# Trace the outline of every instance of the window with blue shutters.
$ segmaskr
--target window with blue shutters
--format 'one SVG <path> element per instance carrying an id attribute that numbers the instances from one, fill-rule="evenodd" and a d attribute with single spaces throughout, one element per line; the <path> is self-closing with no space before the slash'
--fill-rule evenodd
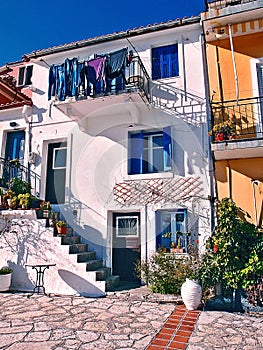
<path id="1" fill-rule="evenodd" d="M 160 131 L 150 132 L 142 131 L 135 133 L 129 133 L 129 153 L 128 170 L 128 174 L 138 174 L 155 173 L 167 171 L 171 170 L 172 145 L 171 138 L 171 127 L 167 127 Z"/>
<path id="2" fill-rule="evenodd" d="M 152 51 L 152 79 L 154 80 L 164 78 L 175 77 L 179 75 L 178 54 L 178 44 L 173 44 L 175 45 L 171 45 L 153 48 Z"/>

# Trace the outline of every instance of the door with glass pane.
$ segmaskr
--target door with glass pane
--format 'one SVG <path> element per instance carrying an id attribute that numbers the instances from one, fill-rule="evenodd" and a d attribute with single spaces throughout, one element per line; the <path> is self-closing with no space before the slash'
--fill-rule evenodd
<path id="1" fill-rule="evenodd" d="M 5 159 L 7 160 L 11 160 L 18 159 L 20 164 L 23 165 L 24 163 L 24 159 L 25 137 L 25 132 L 22 130 L 18 131 L 10 132 L 7 133 L 6 141 L 5 154 Z M 5 181 L 9 181 L 12 177 L 20 177 L 21 175 L 21 169 L 18 167 L 14 167 L 14 166 L 9 168 L 5 168 L 3 174 Z"/>
<path id="2" fill-rule="evenodd" d="M 54 204 L 63 204 L 65 201 L 65 191 L 66 169 L 67 145 L 64 141 L 63 143 L 52 143 L 48 145 L 47 171 L 46 192 L 45 200 L 50 202 Z"/>
<path id="3" fill-rule="evenodd" d="M 136 262 L 140 259 L 141 252 L 140 237 L 140 214 L 135 212 L 136 213 L 114 213 L 113 216 L 113 274 L 120 276 L 120 280 L 123 281 L 138 282 L 139 280 L 135 273 L 135 266 Z"/>
<path id="4" fill-rule="evenodd" d="M 166 248 L 168 252 L 172 244 L 174 247 L 183 249 L 184 252 L 187 252 L 188 246 L 187 225 L 186 219 L 187 217 L 187 211 L 184 209 L 180 209 L 176 210 L 160 210 L 156 212 L 156 246 L 157 250 L 160 248 Z"/>

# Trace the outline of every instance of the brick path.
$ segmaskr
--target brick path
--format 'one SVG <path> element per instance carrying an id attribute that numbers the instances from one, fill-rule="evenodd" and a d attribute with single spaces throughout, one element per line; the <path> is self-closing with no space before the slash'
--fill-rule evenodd
<path id="1" fill-rule="evenodd" d="M 200 311 L 189 311 L 182 305 L 178 305 L 171 315 L 165 323 L 162 329 L 160 330 L 151 343 L 147 348 L 147 350 L 165 350 L 186 349 L 188 342 L 200 313 Z"/>

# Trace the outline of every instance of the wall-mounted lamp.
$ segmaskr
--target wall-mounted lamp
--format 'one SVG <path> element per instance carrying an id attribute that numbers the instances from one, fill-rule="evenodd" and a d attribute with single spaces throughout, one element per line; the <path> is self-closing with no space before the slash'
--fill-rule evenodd
<path id="1" fill-rule="evenodd" d="M 10 124 L 10 127 L 15 127 L 19 125 L 18 123 L 14 122 L 10 122 L 9 126 Z"/>

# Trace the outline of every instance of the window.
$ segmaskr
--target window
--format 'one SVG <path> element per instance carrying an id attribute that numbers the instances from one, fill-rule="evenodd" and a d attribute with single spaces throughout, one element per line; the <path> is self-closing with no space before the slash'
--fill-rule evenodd
<path id="1" fill-rule="evenodd" d="M 139 234 L 138 227 L 138 216 L 125 216 L 121 217 L 117 217 L 116 220 L 116 236 L 119 237 L 130 237 L 128 236 L 138 237 L 138 232 Z"/>
<path id="2" fill-rule="evenodd" d="M 166 46 L 154 48 L 152 50 L 152 80 L 164 78 L 175 77 L 179 75 L 178 56 L 178 43 L 173 45 Z"/>
<path id="3" fill-rule="evenodd" d="M 32 79 L 33 65 L 29 65 L 31 66 L 26 66 L 19 68 L 19 72 L 18 81 L 17 85 L 19 86 L 30 85 L 32 84 L 31 77 Z"/>
<path id="4" fill-rule="evenodd" d="M 156 249 L 163 248 L 170 248 L 172 242 L 174 242 L 175 246 L 180 246 L 187 250 L 188 238 L 186 234 L 187 230 L 186 224 L 187 212 L 185 209 L 180 209 L 176 210 L 158 210 L 156 213 Z"/>
<path id="5" fill-rule="evenodd" d="M 54 148 L 53 157 L 53 169 L 65 169 L 66 167 L 66 157 L 67 149 L 66 147 L 64 148 Z"/>
<path id="6" fill-rule="evenodd" d="M 163 131 L 149 132 L 142 131 L 138 133 L 129 133 L 129 151 L 128 174 L 135 174 L 156 173 L 171 170 L 171 155 L 172 151 L 171 136 L 171 127 L 166 127 Z"/>

